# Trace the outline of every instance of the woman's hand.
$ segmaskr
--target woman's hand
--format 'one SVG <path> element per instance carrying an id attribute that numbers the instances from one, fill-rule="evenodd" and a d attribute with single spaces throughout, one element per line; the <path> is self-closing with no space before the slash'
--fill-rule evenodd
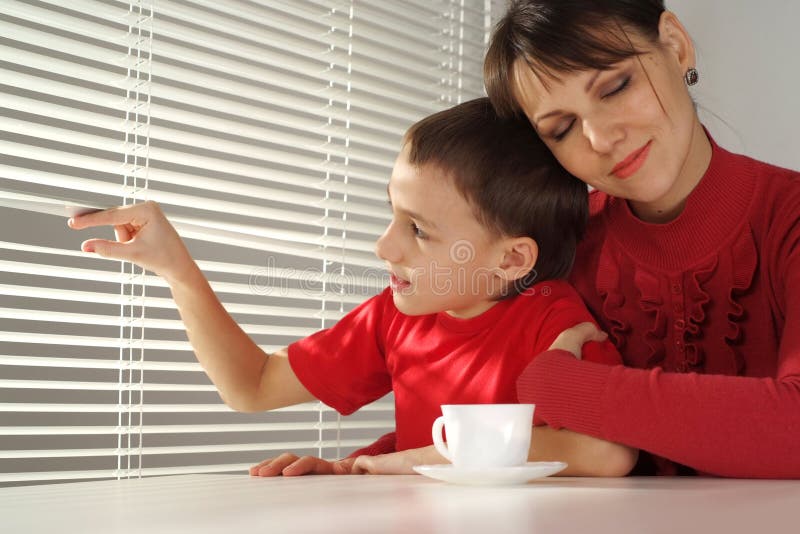
<path id="1" fill-rule="evenodd" d="M 347 458 L 336 461 L 328 461 L 317 457 L 309 456 L 300 457 L 294 454 L 286 452 L 275 458 L 266 459 L 258 464 L 249 468 L 250 476 L 266 477 L 281 476 L 299 476 L 313 474 L 359 474 L 351 471 L 356 458 Z"/>
<path id="2" fill-rule="evenodd" d="M 560 334 L 552 344 L 548 350 L 558 349 L 570 352 L 578 359 L 582 359 L 582 348 L 585 343 L 593 341 L 601 342 L 607 339 L 607 333 L 600 331 L 592 322 L 585 322 L 579 324 L 564 331 Z"/>
<path id="3" fill-rule="evenodd" d="M 93 252 L 103 257 L 132 262 L 165 278 L 168 283 L 177 280 L 189 269 L 197 267 L 177 232 L 164 215 L 157 203 L 149 201 L 128 206 L 118 207 L 74 217 L 67 222 L 71 228 L 77 230 L 101 226 L 110 225 L 114 227 L 116 241 L 100 239 L 90 239 L 82 242 L 82 251 Z"/>

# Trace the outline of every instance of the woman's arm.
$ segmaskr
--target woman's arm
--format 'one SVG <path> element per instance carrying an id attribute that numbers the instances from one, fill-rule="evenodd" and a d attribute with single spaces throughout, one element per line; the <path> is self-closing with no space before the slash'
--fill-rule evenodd
<path id="1" fill-rule="evenodd" d="M 694 468 L 702 472 L 721 476 L 765 478 L 800 478 L 800 455 L 796 454 L 796 444 L 800 438 L 800 380 L 797 375 L 775 379 L 691 374 L 665 373 L 659 369 L 647 370 L 605 366 L 579 361 L 561 351 L 540 355 L 523 374 L 517 385 L 521 401 L 537 403 L 537 414 L 555 428 L 565 428 L 599 438 L 624 443 Z"/>
<path id="2" fill-rule="evenodd" d="M 550 425 L 625 444 L 691 467 L 701 472 L 722 476 L 756 478 L 800 478 L 800 455 L 796 453 L 800 430 L 800 220 L 775 231 L 778 243 L 772 250 L 766 250 L 761 267 L 770 271 L 778 310 L 783 320 L 775 377 L 757 377 L 669 373 L 658 368 L 650 370 L 606 366 L 578 360 L 565 351 L 553 351 L 540 355 L 522 373 L 517 384 L 520 401 L 537 403 L 536 414 Z M 784 220 L 791 216 L 798 218 L 798 203 L 791 209 L 783 210 L 777 215 Z"/>

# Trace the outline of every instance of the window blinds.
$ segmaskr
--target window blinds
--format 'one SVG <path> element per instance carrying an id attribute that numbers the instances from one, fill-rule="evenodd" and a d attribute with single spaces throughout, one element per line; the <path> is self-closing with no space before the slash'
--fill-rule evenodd
<path id="1" fill-rule="evenodd" d="M 373 244 L 389 219 L 384 191 L 403 131 L 413 122 L 439 109 L 482 94 L 481 68 L 492 4 L 483 0 L 382 1 L 200 0 L 24 0 L 0 1 L 0 188 L 37 196 L 58 194 L 108 206 L 156 199 L 179 230 L 229 312 L 267 352 L 326 327 L 387 284 L 382 263 L 373 256 Z M 257 414 L 238 414 L 225 407 L 193 356 L 166 284 L 137 267 L 80 253 L 79 243 L 90 236 L 113 237 L 108 230 L 72 232 L 63 218 L 0 207 L 0 484 L 207 472 L 240 472 L 255 462 L 287 450 L 331 458 L 341 457 L 394 428 L 392 399 L 387 397 L 344 419 L 318 402 Z"/>

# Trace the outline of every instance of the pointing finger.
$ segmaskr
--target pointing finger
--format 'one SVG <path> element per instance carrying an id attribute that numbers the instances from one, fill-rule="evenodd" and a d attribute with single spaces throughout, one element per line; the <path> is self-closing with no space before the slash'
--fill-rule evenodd
<path id="1" fill-rule="evenodd" d="M 142 226 L 158 207 L 155 202 L 150 201 L 126 206 L 122 206 L 110 208 L 106 210 L 83 214 L 69 219 L 68 224 L 72 229 L 79 230 L 92 227 L 112 225 L 113 226 L 119 226 L 129 224 L 136 226 Z"/>

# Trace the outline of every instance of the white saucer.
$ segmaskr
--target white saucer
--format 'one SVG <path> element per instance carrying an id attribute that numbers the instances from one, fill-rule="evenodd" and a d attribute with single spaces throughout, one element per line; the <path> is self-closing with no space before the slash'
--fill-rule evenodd
<path id="1" fill-rule="evenodd" d="M 524 465 L 510 467 L 488 468 L 457 468 L 450 464 L 424 465 L 414 466 L 413 469 L 418 473 L 431 478 L 455 484 L 480 485 L 500 485 L 523 484 L 532 480 L 550 476 L 566 468 L 567 464 L 563 462 L 529 462 Z"/>

